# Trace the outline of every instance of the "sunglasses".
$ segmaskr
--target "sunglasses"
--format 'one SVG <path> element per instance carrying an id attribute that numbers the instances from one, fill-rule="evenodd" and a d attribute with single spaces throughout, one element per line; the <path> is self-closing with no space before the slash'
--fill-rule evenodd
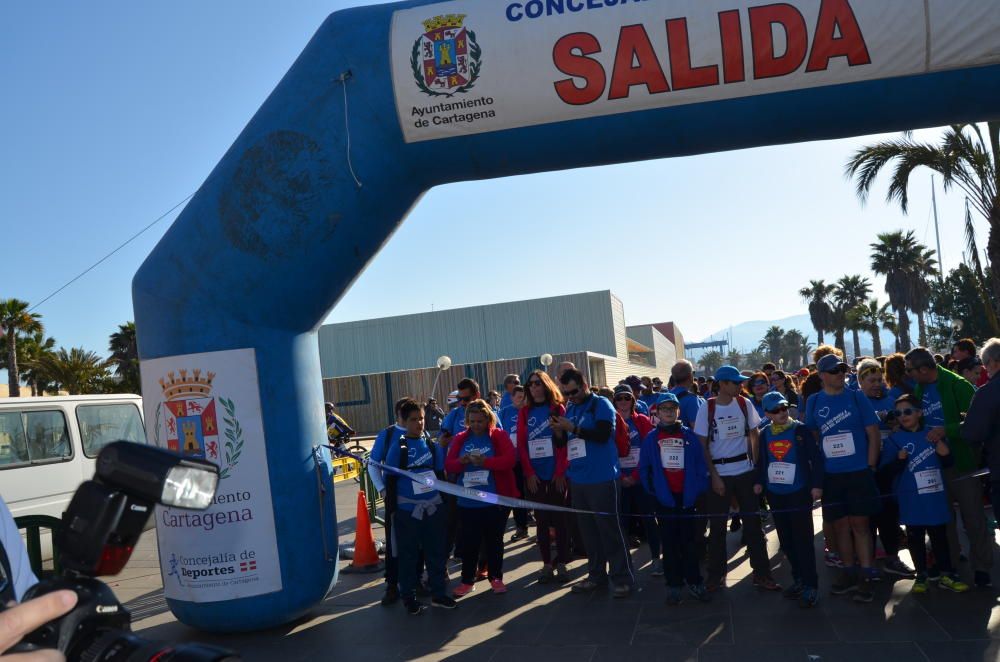
<path id="1" fill-rule="evenodd" d="M 579 387 L 575 389 L 566 391 L 562 391 L 563 396 L 566 397 L 573 397 L 577 396 L 580 392 L 580 391 Z"/>
<path id="2" fill-rule="evenodd" d="M 464 397 L 460 397 L 459 396 L 458 401 L 463 403 L 467 403 L 471 402 L 474 398 L 473 396 L 466 396 Z"/>
<path id="3" fill-rule="evenodd" d="M 543 382 L 539 380 L 530 380 L 526 383 L 529 387 L 534 386 L 542 386 Z"/>
<path id="4" fill-rule="evenodd" d="M 825 371 L 824 370 L 825 374 L 835 375 L 844 374 L 847 372 L 847 369 L 841 366 L 842 367 L 839 367 L 834 370 L 829 371 Z"/>
<path id="5" fill-rule="evenodd" d="M 631 396 L 625 395 L 614 396 L 614 400 L 615 402 L 624 401 L 632 401 L 633 399 Z"/>
<path id="6" fill-rule="evenodd" d="M 768 382 L 764 380 L 757 380 L 751 383 L 752 386 L 764 386 L 768 385 Z"/>
<path id="7" fill-rule="evenodd" d="M 768 413 L 775 414 L 777 414 L 789 411 L 789 407 L 784 405 L 783 405 L 773 410 L 769 410 Z"/>
<path id="8" fill-rule="evenodd" d="M 912 415 L 920 410 L 908 407 L 904 409 L 897 409 L 892 412 L 897 417 Z"/>

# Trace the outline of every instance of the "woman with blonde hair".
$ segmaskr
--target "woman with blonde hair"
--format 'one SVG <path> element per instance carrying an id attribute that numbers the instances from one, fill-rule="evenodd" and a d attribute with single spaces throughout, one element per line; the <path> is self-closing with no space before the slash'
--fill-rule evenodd
<path id="1" fill-rule="evenodd" d="M 458 485 L 478 491 L 510 497 L 518 497 L 513 469 L 517 458 L 515 449 L 509 437 L 498 425 L 498 420 L 489 403 L 479 398 L 466 405 L 466 430 L 456 435 L 449 445 L 445 468 L 448 473 L 458 475 Z M 462 597 L 474 590 L 479 552 L 482 547 L 486 555 L 488 576 L 493 593 L 505 593 L 507 589 L 503 582 L 503 530 L 509 515 L 509 508 L 482 500 L 459 496 L 457 505 L 460 528 L 460 539 L 457 546 L 462 560 L 461 584 L 453 591 L 454 597 Z"/>

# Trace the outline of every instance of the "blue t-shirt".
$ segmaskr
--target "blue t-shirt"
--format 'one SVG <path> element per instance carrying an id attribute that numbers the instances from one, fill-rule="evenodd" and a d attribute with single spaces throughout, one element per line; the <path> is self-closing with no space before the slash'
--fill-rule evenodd
<path id="1" fill-rule="evenodd" d="M 516 433 L 519 410 L 512 404 L 501 408 L 498 414 L 499 428 L 508 433 L 515 448 L 517 447 Z"/>
<path id="2" fill-rule="evenodd" d="M 646 413 L 653 408 L 655 403 L 659 396 L 659 395 L 655 393 L 639 395 L 638 401 L 646 405 L 647 411 Z"/>
<path id="3" fill-rule="evenodd" d="M 550 408 L 543 404 L 532 408 L 528 413 L 526 423 L 527 436 L 529 441 L 528 452 L 529 459 L 532 468 L 539 479 L 547 481 L 551 480 L 554 476 L 556 465 L 554 448 L 551 455 L 545 455 L 551 446 L 552 438 L 552 431 L 550 425 Z M 535 448 L 534 453 L 530 441 L 549 439 L 549 445 L 542 449 Z M 536 457 L 530 457 L 533 453 Z"/>
<path id="4" fill-rule="evenodd" d="M 465 422 L 466 414 L 466 409 L 463 404 L 448 412 L 441 425 L 441 432 L 448 432 L 452 437 L 465 430 L 466 426 Z"/>
<path id="5" fill-rule="evenodd" d="M 749 400 L 757 412 L 761 422 L 758 424 L 757 429 L 761 429 L 770 424 L 770 420 L 766 415 L 763 406 L 762 400 L 758 401 L 753 396 Z"/>
<path id="6" fill-rule="evenodd" d="M 511 394 L 505 390 L 501 396 L 500 407 L 501 410 L 508 406 L 511 406 L 513 403 Z"/>
<path id="7" fill-rule="evenodd" d="M 678 397 L 680 405 L 680 419 L 683 425 L 689 428 L 693 429 L 698 412 L 700 408 L 706 405 L 705 399 L 698 395 L 693 394 L 686 387 L 677 387 L 668 391 Z"/>
<path id="8" fill-rule="evenodd" d="M 636 401 L 636 411 L 645 415 L 649 416 L 649 405 L 640 399 Z"/>
<path id="9" fill-rule="evenodd" d="M 944 427 L 945 421 L 942 403 L 936 383 L 923 385 L 922 398 L 922 406 L 924 422 L 929 428 L 940 427 Z"/>
<path id="10" fill-rule="evenodd" d="M 407 471 L 419 474 L 444 471 L 444 451 L 439 448 L 432 449 L 423 437 L 413 438 L 407 438 Z M 425 491 L 426 487 L 414 485 L 414 482 L 400 475 L 397 479 L 397 495 L 400 499 L 421 500 L 430 500 L 439 494 L 435 488 Z M 400 467 L 401 438 L 396 438 L 389 446 L 384 464 L 394 467 Z M 401 510 L 412 511 L 414 504 L 404 502 L 397 504 Z"/>
<path id="11" fill-rule="evenodd" d="M 766 455 L 766 462 L 762 468 L 763 474 L 762 478 L 766 481 L 767 490 L 773 493 L 782 495 L 795 493 L 807 487 L 806 479 L 811 476 L 809 463 L 812 458 L 806 456 L 805 449 L 800 449 L 800 443 L 797 439 L 797 429 L 803 424 L 790 419 L 790 426 L 777 434 L 772 433 L 772 426 L 770 422 L 762 429 L 760 438 L 761 452 Z M 772 468 L 775 463 L 786 463 L 787 467 L 776 466 Z M 810 437 L 806 443 L 812 443 L 811 433 L 806 432 Z"/>
<path id="12" fill-rule="evenodd" d="M 868 439 L 865 427 L 872 425 L 878 426 L 879 421 L 874 409 L 868 398 L 859 391 L 846 389 L 837 395 L 830 395 L 823 390 L 808 398 L 805 423 L 810 429 L 818 431 L 820 436 L 820 446 L 825 458 L 825 471 L 829 473 L 846 473 L 868 469 Z"/>
<path id="13" fill-rule="evenodd" d="M 380 463 L 385 463 L 386 454 L 391 441 L 399 440 L 397 439 L 405 434 L 405 428 L 400 427 L 397 423 L 392 426 L 381 430 L 377 435 L 370 454 L 370 459 Z M 370 476 L 375 487 L 379 491 L 384 490 L 384 477 L 380 470 L 370 471 Z"/>
<path id="14" fill-rule="evenodd" d="M 577 439 L 574 434 L 568 433 L 569 468 L 567 474 L 571 482 L 583 484 L 595 484 L 615 480 L 619 474 L 618 454 L 614 436 L 616 412 L 611 402 L 605 398 L 592 393 L 582 404 L 569 404 L 566 417 L 582 429 L 593 429 L 597 421 L 608 421 L 612 429 L 611 436 L 604 444 Z"/>
<path id="15" fill-rule="evenodd" d="M 462 473 L 458 474 L 458 484 L 465 487 L 496 494 L 496 486 L 493 471 L 483 466 L 476 466 L 472 464 L 465 464 Z M 459 453 L 459 457 L 477 451 L 485 457 L 494 457 L 493 445 L 489 435 L 475 436 L 470 435 L 466 437 L 463 445 Z M 491 506 L 489 503 L 468 499 L 460 496 L 457 501 L 459 506 L 470 508 L 481 508 Z"/>
<path id="16" fill-rule="evenodd" d="M 880 412 L 892 412 L 895 408 L 895 399 L 888 391 L 883 391 L 883 396 L 879 398 L 874 398 L 867 396 L 869 401 L 875 410 L 877 415 Z M 891 430 L 891 426 L 887 422 L 887 418 L 884 419 L 880 418 L 879 428 L 882 439 L 886 438 Z"/>
<path id="17" fill-rule="evenodd" d="M 940 459 L 933 445 L 926 439 L 928 427 L 916 432 L 900 430 L 890 435 L 883 443 L 881 462 L 884 466 L 896 462 L 900 449 L 905 449 L 909 454 L 905 467 L 896 481 L 896 492 L 900 513 L 900 522 L 907 525 L 930 526 L 945 524 L 951 520 L 951 508 L 944 486 Z"/>

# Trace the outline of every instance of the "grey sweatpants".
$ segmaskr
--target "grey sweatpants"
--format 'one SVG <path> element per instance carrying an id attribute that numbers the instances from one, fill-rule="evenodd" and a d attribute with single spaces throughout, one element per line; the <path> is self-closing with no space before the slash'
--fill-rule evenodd
<path id="1" fill-rule="evenodd" d="M 987 572 L 993 567 L 993 532 L 989 529 L 985 514 L 983 502 L 982 485 L 978 478 L 959 478 L 960 473 L 954 466 L 943 470 L 949 501 L 957 504 L 964 528 L 969 540 L 970 548 L 969 559 L 973 570 Z M 947 527 L 948 538 L 952 567 L 957 570 L 959 566 L 959 543 L 956 518 L 952 518 Z"/>
<path id="2" fill-rule="evenodd" d="M 571 501 L 574 508 L 605 513 L 610 515 L 577 514 L 580 532 L 588 555 L 588 571 L 589 579 L 599 584 L 606 583 L 610 571 L 611 580 L 616 585 L 632 585 L 636 583 L 631 557 L 618 516 L 621 497 L 620 486 L 617 480 L 593 484 L 571 483 Z"/>

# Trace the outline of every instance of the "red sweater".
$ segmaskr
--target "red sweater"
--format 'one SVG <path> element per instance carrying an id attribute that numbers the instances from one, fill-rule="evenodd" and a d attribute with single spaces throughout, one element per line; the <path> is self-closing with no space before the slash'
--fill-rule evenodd
<path id="1" fill-rule="evenodd" d="M 519 410 L 516 434 L 518 442 L 517 449 L 524 477 L 534 476 L 535 472 L 530 460 L 528 449 L 528 441 L 527 418 L 532 407 L 526 406 Z M 555 447 L 554 452 L 556 466 L 554 476 L 564 476 L 568 466 L 567 446 L 561 448 Z M 551 413 L 558 416 L 564 416 L 566 409 L 564 405 L 558 404 L 551 407 Z"/>
<path id="2" fill-rule="evenodd" d="M 646 437 L 655 427 L 649 417 L 636 411 L 632 415 L 631 419 L 634 423 L 639 433 L 639 446 L 641 447 L 643 441 Z M 621 476 L 623 478 L 627 476 L 638 481 L 639 477 L 638 466 L 630 470 L 623 469 Z"/>
<path id="3" fill-rule="evenodd" d="M 505 497 L 519 498 L 520 494 L 517 489 L 513 468 L 517 460 L 517 453 L 507 433 L 497 428 L 492 428 L 490 432 L 490 438 L 493 448 L 493 456 L 485 458 L 482 467 L 492 471 L 498 494 Z M 445 471 L 454 474 L 461 474 L 470 466 L 460 463 L 459 454 L 464 444 L 465 439 L 469 436 L 469 431 L 465 430 L 454 437 L 450 442 L 445 462 Z"/>

